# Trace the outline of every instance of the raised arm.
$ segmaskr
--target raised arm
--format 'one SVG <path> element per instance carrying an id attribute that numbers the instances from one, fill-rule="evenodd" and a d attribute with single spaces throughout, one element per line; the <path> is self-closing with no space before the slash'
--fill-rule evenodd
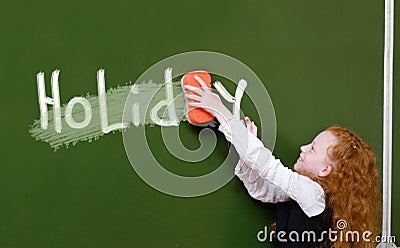
<path id="1" fill-rule="evenodd" d="M 282 165 L 282 163 L 272 155 L 271 151 L 264 147 L 263 143 L 256 137 L 249 132 L 230 112 L 223 104 L 218 95 L 211 92 L 211 91 L 200 78 L 195 76 L 196 80 L 204 87 L 202 89 L 187 85 L 184 87 L 195 94 L 186 94 L 186 98 L 192 100 L 187 104 L 192 107 L 198 107 L 203 108 L 217 118 L 221 124 L 219 129 L 225 136 L 227 140 L 233 144 L 241 159 L 261 178 L 271 183 L 274 187 L 278 188 L 298 203 L 305 213 L 310 217 L 322 213 L 325 208 L 325 203 L 324 192 L 321 186 L 316 182 L 305 176 L 299 174 Z"/>
<path id="2" fill-rule="evenodd" d="M 288 196 L 297 202 L 306 214 L 311 217 L 322 213 L 325 208 L 325 203 L 324 192 L 322 188 L 318 183 L 307 177 L 299 174 L 286 167 L 277 159 L 272 155 L 271 151 L 264 147 L 262 142 L 248 131 L 239 121 L 233 117 L 221 123 L 219 130 L 224 133 L 226 139 L 233 144 L 240 157 L 254 172 L 261 180 L 263 179 L 282 191 Z"/>
<path id="3" fill-rule="evenodd" d="M 249 167 L 244 161 L 240 159 L 237 164 L 235 168 L 235 175 L 242 181 L 250 196 L 255 199 L 265 202 L 274 203 L 291 200 L 285 192 L 279 188 L 270 183 L 266 180 L 260 177 L 257 172 Z M 244 121 L 241 121 L 243 125 L 245 125 L 250 133 L 256 137 L 257 137 L 257 126 L 246 116 Z"/>

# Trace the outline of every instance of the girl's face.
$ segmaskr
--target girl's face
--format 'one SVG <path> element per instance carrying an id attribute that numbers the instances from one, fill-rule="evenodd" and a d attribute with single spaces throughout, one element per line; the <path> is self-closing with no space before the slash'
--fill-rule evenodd
<path id="1" fill-rule="evenodd" d="M 335 136 L 331 132 L 327 131 L 323 131 L 316 136 L 314 140 L 310 144 L 301 146 L 300 150 L 301 150 L 300 156 L 294 166 L 294 168 L 298 173 L 309 177 L 314 179 L 320 177 L 326 177 L 331 173 L 332 169 L 332 163 L 328 157 L 327 151 L 330 146 L 336 144 L 337 140 Z"/>

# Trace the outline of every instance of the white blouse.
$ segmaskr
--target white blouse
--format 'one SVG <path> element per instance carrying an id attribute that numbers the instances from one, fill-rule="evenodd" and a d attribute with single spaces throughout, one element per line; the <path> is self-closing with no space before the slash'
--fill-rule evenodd
<path id="1" fill-rule="evenodd" d="M 250 133 L 244 125 L 237 118 L 233 117 L 220 124 L 219 130 L 225 135 L 227 140 L 233 144 L 241 159 L 236 166 L 235 173 L 244 184 L 251 197 L 264 202 L 276 203 L 290 200 L 290 198 L 296 201 L 308 217 L 319 215 L 325 210 L 325 198 L 323 189 L 319 184 L 308 177 L 299 174 L 284 166 L 280 161 L 274 157 L 269 149 L 265 148 L 263 144 L 257 137 Z"/>

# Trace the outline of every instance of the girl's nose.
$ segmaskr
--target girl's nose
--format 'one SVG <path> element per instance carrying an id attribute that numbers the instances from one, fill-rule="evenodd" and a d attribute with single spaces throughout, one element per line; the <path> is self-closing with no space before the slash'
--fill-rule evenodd
<path id="1" fill-rule="evenodd" d="M 308 145 L 304 145 L 300 147 L 300 149 L 302 152 L 306 152 L 307 150 Z"/>

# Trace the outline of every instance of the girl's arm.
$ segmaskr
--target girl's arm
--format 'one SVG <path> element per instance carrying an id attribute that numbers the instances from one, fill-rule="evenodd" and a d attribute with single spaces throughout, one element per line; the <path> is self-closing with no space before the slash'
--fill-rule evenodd
<path id="1" fill-rule="evenodd" d="M 230 112 L 222 103 L 218 95 L 213 93 L 202 80 L 201 78 L 195 75 L 195 79 L 199 82 L 202 88 L 185 85 L 185 89 L 193 92 L 193 94 L 185 94 L 186 98 L 192 101 L 188 101 L 188 106 L 200 108 L 204 109 L 216 117 L 221 124 L 219 130 L 224 133 L 226 139 L 234 145 L 241 159 L 253 170 L 257 173 L 257 177 L 260 177 L 281 190 L 298 203 L 302 209 L 309 217 L 318 215 L 324 211 L 325 205 L 324 191 L 318 183 L 305 176 L 299 174 L 282 165 L 282 163 L 272 155 L 271 151 L 264 147 L 261 141 L 247 130 Z"/>
<path id="2" fill-rule="evenodd" d="M 271 151 L 264 147 L 262 142 L 248 131 L 235 117 L 231 117 L 227 120 L 222 122 L 219 129 L 225 135 L 226 139 L 234 145 L 240 157 L 251 169 L 255 175 L 256 180 L 265 180 L 264 184 L 272 184 L 276 188 L 297 202 L 305 213 L 310 217 L 315 216 L 323 212 L 325 208 L 325 203 L 324 192 L 322 188 L 318 183 L 307 177 L 294 172 L 285 166 L 277 159 L 272 155 Z"/>
<path id="3" fill-rule="evenodd" d="M 286 201 L 290 200 L 289 196 L 283 191 L 279 188 L 258 176 L 258 173 L 250 168 L 244 161 L 240 159 L 237 164 L 235 168 L 235 175 L 242 181 L 250 196 L 255 199 L 265 202 L 274 203 Z M 248 131 L 257 138 L 257 126 L 247 117 L 245 117 L 245 120 L 240 122 L 246 126 Z"/>
<path id="4" fill-rule="evenodd" d="M 290 200 L 289 196 L 284 192 L 284 191 L 258 176 L 257 172 L 253 170 L 249 167 L 241 160 L 239 160 L 235 168 L 235 175 L 242 181 L 250 196 L 255 199 L 259 200 L 263 202 L 273 203 L 282 202 Z"/>

